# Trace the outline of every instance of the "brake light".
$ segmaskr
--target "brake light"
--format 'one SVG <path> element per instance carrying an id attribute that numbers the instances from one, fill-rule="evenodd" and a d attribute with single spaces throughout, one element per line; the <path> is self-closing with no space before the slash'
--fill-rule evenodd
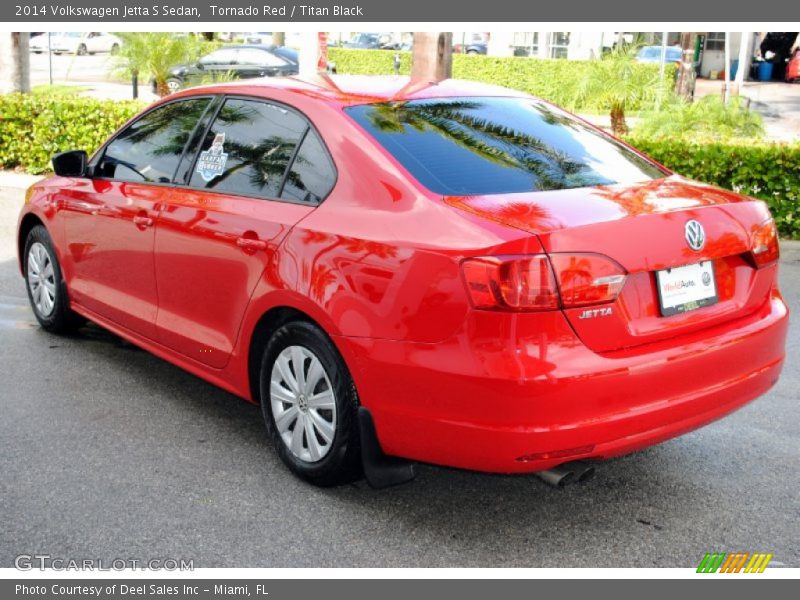
<path id="1" fill-rule="evenodd" d="M 751 253 L 756 268 L 761 268 L 772 264 L 778 260 L 779 256 L 778 234 L 774 221 L 770 218 L 758 226 L 752 234 Z"/>
<path id="2" fill-rule="evenodd" d="M 626 272 L 617 263 L 606 257 L 593 254 L 562 254 L 515 257 L 486 257 L 467 259 L 462 264 L 466 285 L 474 307 L 482 309 L 528 311 L 555 310 L 562 306 L 566 308 L 612 302 L 616 299 L 625 282 Z"/>
<path id="3" fill-rule="evenodd" d="M 474 306 L 483 309 L 530 310 L 555 310 L 559 305 L 557 290 L 550 265 L 545 254 L 521 257 L 489 257 L 468 259 L 462 263 L 467 288 Z"/>
<path id="4" fill-rule="evenodd" d="M 626 271 L 619 265 L 609 258 L 601 255 L 585 253 L 571 254 L 556 253 L 550 256 L 559 286 L 562 302 L 565 307 L 575 307 L 613 302 L 619 294 L 626 279 Z"/>

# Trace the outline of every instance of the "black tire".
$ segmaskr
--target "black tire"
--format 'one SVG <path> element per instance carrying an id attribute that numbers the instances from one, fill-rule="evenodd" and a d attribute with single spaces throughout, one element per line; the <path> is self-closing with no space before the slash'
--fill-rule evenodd
<path id="1" fill-rule="evenodd" d="M 30 230 L 26 239 L 23 257 L 23 267 L 25 275 L 25 283 L 28 296 L 34 314 L 43 329 L 52 333 L 69 333 L 76 330 L 85 323 L 85 319 L 70 309 L 67 290 L 52 239 L 44 226 L 38 225 Z M 30 282 L 29 261 L 31 248 L 38 243 L 44 247 L 52 264 L 55 295 L 52 311 L 46 314 L 38 309 L 34 300 Z"/>
<path id="2" fill-rule="evenodd" d="M 325 487 L 349 483 L 362 475 L 357 415 L 358 401 L 356 389 L 344 361 L 327 335 L 314 325 L 304 321 L 294 321 L 281 326 L 268 341 L 263 353 L 260 367 L 259 380 L 262 412 L 268 432 L 277 454 L 290 470 L 301 478 L 317 486 Z M 270 390 L 273 367 L 280 354 L 291 346 L 299 346 L 309 351 L 318 359 L 325 371 L 334 395 L 336 410 L 334 436 L 326 455 L 314 462 L 301 459 L 293 453 L 278 431 L 273 412 Z M 299 419 L 293 423 L 296 428 Z"/>
<path id="3" fill-rule="evenodd" d="M 78 46 L 76 54 L 80 56 L 83 56 L 87 54 L 87 48 L 85 44 L 82 43 Z"/>
<path id="4" fill-rule="evenodd" d="M 115 43 L 111 46 L 110 53 L 112 55 L 117 55 L 119 51 L 119 44 Z"/>

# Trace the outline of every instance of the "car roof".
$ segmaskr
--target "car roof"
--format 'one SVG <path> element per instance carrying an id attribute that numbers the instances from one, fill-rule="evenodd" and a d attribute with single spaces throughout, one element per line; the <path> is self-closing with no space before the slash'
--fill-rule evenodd
<path id="1" fill-rule="evenodd" d="M 278 89 L 286 93 L 312 97 L 343 106 L 394 101 L 405 101 L 428 98 L 465 97 L 513 97 L 530 98 L 531 96 L 522 92 L 499 86 L 472 81 L 449 79 L 437 82 L 421 80 L 413 82 L 409 77 L 391 76 L 319 75 L 311 77 L 291 76 L 244 80 L 198 87 L 182 91 L 169 97 L 188 96 L 206 93 L 225 93 L 269 96 L 270 90 Z"/>

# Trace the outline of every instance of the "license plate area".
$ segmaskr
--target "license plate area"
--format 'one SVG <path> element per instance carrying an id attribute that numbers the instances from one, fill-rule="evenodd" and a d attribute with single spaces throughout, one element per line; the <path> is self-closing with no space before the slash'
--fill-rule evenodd
<path id="1" fill-rule="evenodd" d="M 713 261 L 708 260 L 698 263 L 656 271 L 656 279 L 661 316 L 670 316 L 687 312 L 715 304 L 718 300 Z"/>

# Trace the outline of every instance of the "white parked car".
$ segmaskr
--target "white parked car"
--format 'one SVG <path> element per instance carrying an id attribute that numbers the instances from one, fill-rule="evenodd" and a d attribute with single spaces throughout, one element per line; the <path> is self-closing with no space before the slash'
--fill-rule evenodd
<path id="1" fill-rule="evenodd" d="M 48 52 L 48 33 L 36 35 L 30 38 L 29 45 L 29 50 L 34 53 L 39 54 L 43 53 Z"/>
<path id="2" fill-rule="evenodd" d="M 55 54 L 67 53 L 81 55 L 101 53 L 108 53 L 115 54 L 121 48 L 122 43 L 121 39 L 114 35 L 109 33 L 97 32 L 66 32 L 68 33 L 53 34 L 51 41 L 51 48 Z"/>

